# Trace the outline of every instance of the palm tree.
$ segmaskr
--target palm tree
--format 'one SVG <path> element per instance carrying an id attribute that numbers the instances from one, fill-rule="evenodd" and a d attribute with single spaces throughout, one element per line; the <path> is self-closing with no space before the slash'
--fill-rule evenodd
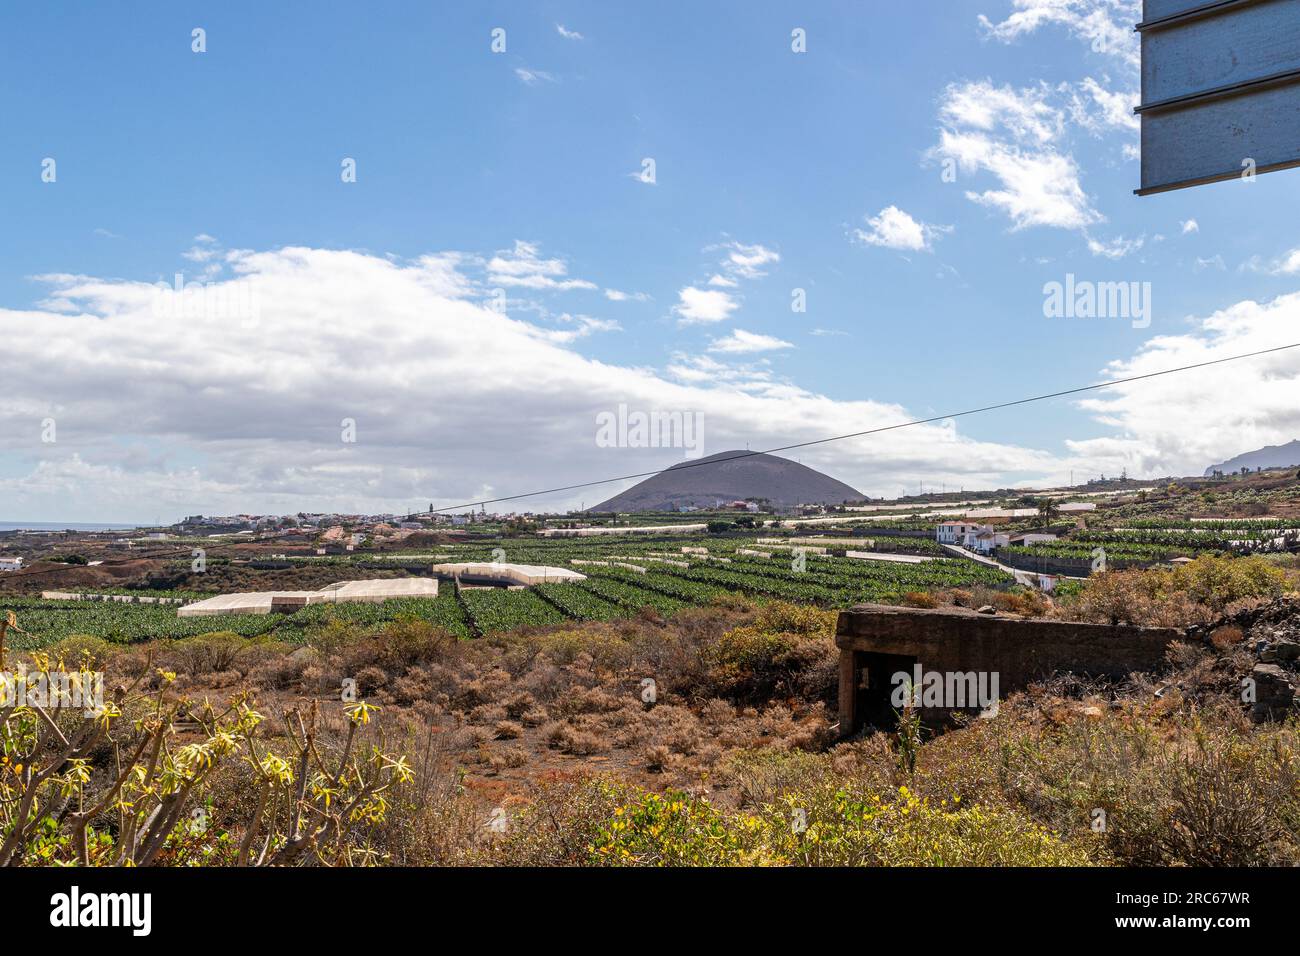
<path id="1" fill-rule="evenodd" d="M 1046 527 L 1050 525 L 1060 514 L 1060 507 L 1054 499 L 1050 498 L 1044 498 L 1039 500 L 1038 505 L 1038 514 L 1041 526 Z"/>

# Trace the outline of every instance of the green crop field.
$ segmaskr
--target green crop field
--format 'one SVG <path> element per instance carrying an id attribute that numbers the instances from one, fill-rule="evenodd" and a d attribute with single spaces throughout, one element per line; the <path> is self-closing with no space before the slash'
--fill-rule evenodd
<path id="1" fill-rule="evenodd" d="M 399 599 L 376 604 L 313 605 L 294 614 L 177 617 L 175 606 L 132 603 L 47 600 L 28 596 L 0 598 L 0 609 L 14 609 L 24 633 L 11 634 L 8 645 L 16 649 L 38 649 L 74 635 L 89 635 L 121 643 L 184 638 L 219 631 L 291 642 L 301 641 L 312 629 L 335 619 L 369 626 L 407 617 L 422 619 L 463 638 L 570 621 L 605 620 L 648 613 L 666 617 L 732 593 L 755 599 L 780 599 L 838 608 L 855 602 L 896 600 L 906 593 L 945 587 L 1009 585 L 1011 579 L 997 570 L 974 562 L 941 558 L 916 564 L 866 560 L 800 552 L 802 546 L 779 542 L 781 534 L 766 529 L 761 535 L 741 537 L 672 534 L 664 536 L 617 535 L 579 539 L 505 538 L 436 547 L 439 561 L 484 562 L 502 558 L 511 563 L 565 567 L 587 574 L 587 580 L 522 589 L 464 587 L 458 595 L 452 582 L 445 581 L 436 599 Z M 926 539 L 875 539 L 869 543 L 827 537 L 817 545 L 828 550 L 937 551 Z M 337 569 L 339 580 L 365 577 L 376 556 L 362 554 L 294 560 L 291 564 Z M 116 591 L 126 594 L 199 597 L 199 592 Z M 426 555 L 385 554 L 384 560 L 429 562 Z"/>

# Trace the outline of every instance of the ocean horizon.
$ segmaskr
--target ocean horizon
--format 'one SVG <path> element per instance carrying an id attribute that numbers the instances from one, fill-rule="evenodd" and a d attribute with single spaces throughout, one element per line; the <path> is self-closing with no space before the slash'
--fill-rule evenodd
<path id="1" fill-rule="evenodd" d="M 17 531 L 62 531 L 66 530 L 81 531 L 132 530 L 142 525 L 130 523 L 61 522 L 42 522 L 38 521 L 16 522 L 8 522 L 0 521 L 0 532 Z"/>

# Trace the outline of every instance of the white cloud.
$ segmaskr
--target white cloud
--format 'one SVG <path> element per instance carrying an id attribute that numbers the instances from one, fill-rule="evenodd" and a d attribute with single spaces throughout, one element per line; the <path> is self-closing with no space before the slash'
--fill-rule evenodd
<path id="1" fill-rule="evenodd" d="M 733 241 L 722 246 L 727 255 L 722 264 L 724 269 L 733 276 L 744 279 L 755 279 L 767 275 L 764 267 L 779 262 L 780 258 L 778 253 L 759 244 L 747 245 Z"/>
<path id="2" fill-rule="evenodd" d="M 1048 106 L 1043 88 L 1015 90 L 982 82 L 949 85 L 944 94 L 940 114 L 947 127 L 941 130 L 939 144 L 929 152 L 932 159 L 952 161 L 963 176 L 989 173 L 1002 185 L 999 189 L 966 190 L 967 199 L 1007 214 L 1016 230 L 1038 225 L 1077 230 L 1103 220 L 1082 188 L 1079 169 L 1072 156 L 1054 146 L 1063 122 L 1063 112 Z"/>
<path id="3" fill-rule="evenodd" d="M 1133 110 L 1140 99 L 1139 91 L 1132 87 L 1116 90 L 1108 88 L 1096 79 L 1087 76 L 1077 88 L 1064 84 L 1060 90 L 1070 96 L 1070 112 L 1072 120 L 1082 128 L 1098 136 L 1112 130 L 1120 130 L 1135 136 L 1140 130 L 1140 120 Z"/>
<path id="4" fill-rule="evenodd" d="M 203 313 L 159 320 L 152 275 L 138 281 L 108 280 L 65 272 L 44 277 L 50 297 L 69 302 L 76 310 L 2 309 L 9 401 L 0 406 L 0 469 L 11 518 L 31 520 L 167 520 L 191 513 L 403 510 L 432 500 L 437 506 L 672 464 L 664 450 L 605 449 L 595 446 L 595 415 L 620 405 L 702 411 L 711 448 L 768 447 L 915 418 L 902 406 L 872 400 L 840 401 L 772 377 L 760 360 L 740 369 L 704 357 L 675 359 L 665 373 L 586 358 L 569 343 L 607 323 L 597 316 L 561 316 L 557 329 L 546 329 L 479 304 L 488 263 L 454 253 L 408 260 L 348 251 L 290 247 L 271 251 L 239 251 L 229 262 L 236 277 L 212 284 L 222 294 L 242 280 L 257 288 L 261 321 L 249 324 Z M 1052 455 L 1013 445 L 972 441 L 936 424 L 808 450 L 801 460 L 873 493 L 902 490 L 898 476 L 923 466 L 935 479 L 972 486 L 1060 472 Z M 613 486 L 513 507 L 566 506 L 619 490 Z M 47 416 L 57 420 L 57 443 L 41 443 L 40 422 Z M 357 442 L 341 442 L 341 421 L 355 419 Z M 542 260 L 533 252 L 499 258 Z"/>
<path id="5" fill-rule="evenodd" d="M 1294 399 L 1300 392 L 1300 350 L 1289 351 L 1118 386 L 1098 392 L 1078 404 L 1114 433 L 1111 437 L 1066 443 L 1076 454 L 1093 459 L 1112 475 L 1127 466 L 1129 473 L 1157 476 L 1199 474 L 1210 465 L 1263 445 L 1284 443 L 1300 436 L 1300 407 Z M 1300 326 L 1300 292 L 1262 303 L 1245 300 L 1200 320 L 1187 334 L 1154 337 L 1129 359 L 1112 362 L 1104 372 L 1105 378 L 1124 378 L 1278 346 L 1295 340 L 1294 330 Z"/>
<path id="6" fill-rule="evenodd" d="M 740 306 L 734 295 L 714 289 L 705 289 L 689 286 L 679 290 L 679 302 L 673 310 L 680 318 L 680 324 L 705 323 L 712 323 L 726 320 Z"/>
<path id="7" fill-rule="evenodd" d="M 746 244 L 730 240 L 720 244 L 706 247 L 705 252 L 723 252 L 723 257 L 719 263 L 721 271 L 712 275 L 707 281 L 704 288 L 697 284 L 684 287 L 679 292 L 679 302 L 673 309 L 681 325 L 725 321 L 742 304 L 738 294 L 730 291 L 738 288 L 742 280 L 753 281 L 767 276 L 766 268 L 780 261 L 779 253 L 760 244 Z"/>
<path id="8" fill-rule="evenodd" d="M 556 317 L 557 321 L 563 323 L 568 327 L 557 329 L 549 329 L 533 328 L 529 332 L 547 341 L 559 344 L 567 344 L 585 338 L 595 332 L 604 332 L 621 331 L 623 327 L 615 320 L 600 319 L 589 316 L 564 313 Z"/>
<path id="9" fill-rule="evenodd" d="M 754 333 L 741 329 L 734 329 L 729 335 L 712 341 L 709 346 L 709 352 L 741 354 L 794 348 L 793 343 L 771 336 L 759 333 Z"/>
<path id="10" fill-rule="evenodd" d="M 950 85 L 945 90 L 940 109 L 940 120 L 951 127 L 967 127 L 989 133 L 1004 131 L 1016 142 L 1044 146 L 1058 138 L 1063 131 L 1065 117 L 1061 110 L 1049 104 L 1050 90 L 1045 84 L 1017 90 L 1009 86 L 996 87 L 988 80 Z"/>
<path id="11" fill-rule="evenodd" d="M 539 255 L 539 247 L 536 243 L 516 240 L 513 249 L 500 251 L 487 262 L 488 282 L 505 287 L 520 287 L 538 290 L 567 291 L 577 289 L 592 290 L 598 287 L 589 280 L 568 277 L 568 265 L 560 258 L 541 259 Z"/>
<path id="12" fill-rule="evenodd" d="M 651 298 L 648 294 L 641 292 L 637 292 L 631 293 L 612 288 L 607 288 L 603 290 L 604 296 L 611 301 L 619 302 L 630 301 L 644 302 Z"/>
<path id="13" fill-rule="evenodd" d="M 1276 276 L 1287 276 L 1300 274 L 1300 246 L 1283 253 L 1280 257 L 1268 259 L 1260 255 L 1254 255 L 1240 264 L 1237 271 Z"/>
<path id="14" fill-rule="evenodd" d="M 573 40 L 583 40 L 584 36 L 580 32 L 569 30 L 563 25 L 556 23 L 556 29 L 557 33 L 566 39 Z"/>
<path id="15" fill-rule="evenodd" d="M 1076 230 L 1104 219 L 1092 206 L 1080 183 L 1080 172 L 1072 156 L 1061 154 L 1051 150 L 1033 151 L 1006 144 L 986 135 L 943 130 L 936 155 L 955 160 L 959 168 L 968 173 L 983 171 L 992 174 L 1001 184 L 1001 188 L 982 190 L 967 190 L 966 195 L 971 201 L 1002 212 L 1010 219 L 1014 231 L 1038 225 Z"/>
<path id="16" fill-rule="evenodd" d="M 1145 243 L 1145 236 L 1129 239 L 1121 236 L 1108 241 L 1097 240 L 1090 237 L 1086 239 L 1089 250 L 1092 254 L 1115 260 L 1126 256 L 1141 249 Z"/>
<path id="17" fill-rule="evenodd" d="M 183 257 L 191 261 L 202 263 L 210 260 L 219 254 L 217 250 L 210 248 L 196 246 L 182 253 Z"/>
<path id="18" fill-rule="evenodd" d="M 544 71 L 531 69 L 523 67 L 516 67 L 514 72 L 521 82 L 529 86 L 533 86 L 543 82 L 552 83 L 557 81 L 557 78 L 551 73 Z"/>
<path id="19" fill-rule="evenodd" d="M 1300 248 L 1296 248 L 1291 250 L 1278 260 L 1270 270 L 1273 275 L 1292 275 L 1300 273 Z"/>
<path id="20" fill-rule="evenodd" d="M 1181 233 L 1185 235 L 1199 232 L 1199 224 L 1195 218 L 1180 222 Z"/>
<path id="21" fill-rule="evenodd" d="M 1071 133 L 1079 130 L 1098 138 L 1117 132 L 1119 152 L 1126 162 L 1140 158 L 1136 140 L 1140 122 L 1131 110 L 1138 101 L 1139 46 L 1131 25 L 1141 19 L 1141 0 L 1013 0 L 1013 11 L 1001 22 L 979 16 L 987 36 L 1010 44 L 1049 26 L 1061 27 L 1083 42 L 1109 66 L 1076 82 L 1042 83 L 1017 89 L 982 81 L 950 84 L 943 94 L 939 114 L 943 129 L 930 157 L 953 162 L 968 176 L 986 172 L 999 181 L 1000 188 L 967 190 L 968 199 L 1007 214 L 1014 229 L 1043 226 L 1082 231 L 1105 220 L 1083 188 L 1080 169 L 1071 150 Z M 1088 240 L 1095 255 L 1114 256 L 1117 244 Z"/>
<path id="22" fill-rule="evenodd" d="M 1001 22 L 995 23 L 982 14 L 978 19 L 989 35 L 1006 42 L 1011 42 L 1049 25 L 1061 26 L 1088 45 L 1093 52 L 1114 58 L 1134 71 L 1139 65 L 1139 43 L 1131 27 L 1141 20 L 1141 0 L 1013 0 L 1014 12 Z"/>
<path id="23" fill-rule="evenodd" d="M 952 226 L 938 226 L 918 221 L 896 206 L 891 205 L 881 210 L 877 216 L 867 218 L 868 230 L 858 229 L 853 231 L 857 239 L 867 244 L 896 250 L 915 251 L 931 251 L 933 240 L 938 236 L 952 231 Z"/>

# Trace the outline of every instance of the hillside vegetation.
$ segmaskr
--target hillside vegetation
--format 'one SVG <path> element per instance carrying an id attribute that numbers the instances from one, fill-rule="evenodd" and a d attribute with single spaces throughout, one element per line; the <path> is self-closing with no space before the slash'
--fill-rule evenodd
<path id="1" fill-rule="evenodd" d="M 468 642 L 415 617 L 368 624 L 338 616 L 315 622 L 294 646 L 224 633 L 127 646 L 76 636 L 21 658 L 51 672 L 102 660 L 115 703 L 93 720 L 64 712 L 5 711 L 0 776 L 0 863 L 168 864 L 917 865 L 1271 864 L 1300 862 L 1300 727 L 1294 717 L 1256 724 L 1235 693 L 1242 631 L 1180 646 L 1163 673 L 1095 687 L 1067 676 L 1004 701 L 996 716 L 934 735 L 905 718 L 897 731 L 837 742 L 831 711 L 836 674 L 832 611 L 778 602 L 756 604 L 735 596 L 666 620 L 647 617 L 530 628 Z M 1148 592 L 1173 586 L 1196 620 L 1260 603 L 1285 587 L 1285 570 L 1204 567 L 1127 586 L 1133 571 L 1097 577 L 1060 605 L 1037 610 L 1096 619 L 1138 619 Z M 1298 613 L 1281 604 L 1267 626 Z M 357 699 L 341 700 L 351 680 Z"/>

